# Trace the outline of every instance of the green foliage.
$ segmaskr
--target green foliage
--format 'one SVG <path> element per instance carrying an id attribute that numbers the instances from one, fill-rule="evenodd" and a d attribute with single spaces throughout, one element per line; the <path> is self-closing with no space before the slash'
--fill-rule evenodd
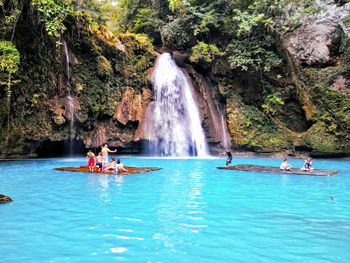
<path id="1" fill-rule="evenodd" d="M 268 95 L 265 99 L 264 104 L 262 104 L 262 107 L 265 113 L 271 115 L 275 115 L 277 111 L 277 108 L 283 105 L 284 105 L 284 101 L 281 98 L 281 93 L 279 92 L 275 92 L 275 93 Z"/>
<path id="2" fill-rule="evenodd" d="M 276 53 L 272 51 L 272 45 L 269 41 L 262 42 L 258 39 L 253 37 L 253 38 L 238 40 L 236 39 L 231 41 L 231 43 L 227 45 L 226 52 L 228 56 L 228 61 L 232 69 L 238 68 L 244 71 L 253 70 L 257 71 L 261 70 L 266 71 L 270 71 L 271 69 L 280 65 L 282 61 Z"/>
<path id="3" fill-rule="evenodd" d="M 0 1 L 0 39 L 8 39 L 12 41 L 15 31 L 18 20 L 21 14 L 21 10 L 23 6 L 24 1 L 18 0 L 9 0 L 7 4 L 5 9 L 4 2 L 5 1 Z"/>
<path id="4" fill-rule="evenodd" d="M 141 8 L 143 9 L 139 9 L 135 20 L 133 21 L 134 23 L 133 31 L 137 33 L 145 33 L 152 39 L 157 38 L 157 35 L 159 35 L 161 27 L 164 25 L 164 22 L 157 17 L 157 12 L 148 8 Z"/>
<path id="5" fill-rule="evenodd" d="M 198 42 L 197 45 L 192 48 L 192 54 L 190 58 L 191 61 L 196 63 L 200 62 L 200 61 L 205 63 L 210 64 L 218 57 L 223 55 L 224 53 L 220 51 L 216 45 L 210 44 L 209 45 L 203 42 Z"/>
<path id="6" fill-rule="evenodd" d="M 104 78 L 108 78 L 111 74 L 113 71 L 111 64 L 104 56 L 99 56 L 97 59 L 97 72 L 100 77 Z"/>
<path id="7" fill-rule="evenodd" d="M 324 86 L 324 84 L 317 83 L 311 88 L 312 99 L 318 109 L 318 120 L 323 121 L 328 128 L 328 132 L 344 138 L 348 138 L 350 133 L 350 102 L 345 95 L 339 92 L 330 89 Z"/>
<path id="8" fill-rule="evenodd" d="M 262 13 L 258 13 L 256 9 L 251 14 L 247 11 L 242 12 L 241 10 L 237 9 L 234 10 L 234 15 L 232 18 L 232 22 L 238 22 L 238 29 L 236 32 L 237 36 L 240 36 L 243 32 L 243 34 L 248 36 L 253 32 L 253 28 L 259 26 L 264 20 L 265 15 Z"/>
<path id="9" fill-rule="evenodd" d="M 0 41 L 0 70 L 9 74 L 13 74 L 17 72 L 20 61 L 20 55 L 18 51 L 12 42 L 6 41 Z"/>
<path id="10" fill-rule="evenodd" d="M 72 0 L 32 0 L 33 5 L 37 7 L 40 13 L 45 24 L 45 27 L 49 35 L 59 38 L 63 33 L 66 29 L 64 22 L 66 16 L 72 12 L 71 6 Z"/>

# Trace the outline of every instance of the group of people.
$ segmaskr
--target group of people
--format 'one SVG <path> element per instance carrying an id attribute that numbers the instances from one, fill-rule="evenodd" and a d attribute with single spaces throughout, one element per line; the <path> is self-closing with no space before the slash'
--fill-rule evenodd
<path id="1" fill-rule="evenodd" d="M 313 166 L 312 168 L 312 163 L 311 158 L 306 158 L 303 166 L 300 170 L 303 171 L 310 171 L 310 172 L 314 170 Z M 290 171 L 292 168 L 293 167 L 289 164 L 287 159 L 284 159 L 284 160 L 280 166 L 280 170 L 286 171 Z M 226 156 L 227 154 L 226 167 L 232 162 L 232 155 L 229 149 L 227 148 L 225 152 Z"/>
<path id="2" fill-rule="evenodd" d="M 97 168 L 97 171 L 113 170 L 113 172 L 118 173 L 126 171 L 127 172 L 119 158 L 116 162 L 114 158 L 111 158 L 111 162 L 109 162 L 109 157 L 108 153 L 114 153 L 117 151 L 115 150 L 113 151 L 109 149 L 107 144 L 106 144 L 102 146 L 101 147 L 101 151 L 96 157 L 95 154 L 90 150 L 89 150 L 86 157 L 88 161 L 89 172 L 94 172 Z"/>
<path id="3" fill-rule="evenodd" d="M 312 167 L 312 163 L 311 158 L 306 158 L 303 166 L 300 170 L 303 171 L 312 171 L 315 169 Z M 287 159 L 284 159 L 284 160 L 280 166 L 280 170 L 286 171 L 290 171 L 292 168 L 293 167 L 289 164 Z"/>

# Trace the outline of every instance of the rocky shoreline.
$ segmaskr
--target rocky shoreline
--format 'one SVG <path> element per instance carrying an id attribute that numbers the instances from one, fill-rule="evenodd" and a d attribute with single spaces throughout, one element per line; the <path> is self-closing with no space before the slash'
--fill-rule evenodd
<path id="1" fill-rule="evenodd" d="M 304 152 L 298 151 L 292 154 L 292 151 L 274 152 L 257 152 L 242 150 L 231 150 L 231 152 L 234 157 L 247 158 L 278 158 L 301 159 L 307 158 L 330 159 L 350 159 L 350 153 L 345 154 L 333 153 Z M 15 156 L 10 156 L 6 158 L 0 158 L 0 162 L 11 161 L 39 160 L 41 159 L 54 158 L 51 156 L 40 156 L 40 157 L 32 155 L 13 155 Z M 219 157 L 224 155 L 213 152 L 211 155 L 215 157 L 215 156 Z M 141 154 L 132 154 L 129 156 L 137 157 L 144 156 Z M 62 158 L 69 157 L 66 155 L 61 156 L 56 157 Z M 72 155 L 75 156 L 83 156 L 85 155 Z"/>

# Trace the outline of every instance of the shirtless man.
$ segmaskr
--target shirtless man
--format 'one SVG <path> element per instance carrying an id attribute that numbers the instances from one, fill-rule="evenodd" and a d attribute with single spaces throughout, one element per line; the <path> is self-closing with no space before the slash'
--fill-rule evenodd
<path id="1" fill-rule="evenodd" d="M 118 150 L 115 150 L 113 151 L 109 149 L 107 144 L 105 144 L 104 147 L 102 147 L 101 151 L 103 159 L 103 167 L 104 167 L 108 164 L 109 160 L 108 157 L 108 153 L 114 153 Z"/>
<path id="2" fill-rule="evenodd" d="M 119 158 L 117 161 L 116 170 L 116 172 L 119 173 L 124 171 L 127 172 L 127 171 L 124 167 Z"/>
<path id="3" fill-rule="evenodd" d="M 94 152 L 93 154 L 91 150 L 89 150 L 87 154 L 88 164 L 90 174 L 91 173 L 93 172 L 95 165 L 95 157 Z"/>

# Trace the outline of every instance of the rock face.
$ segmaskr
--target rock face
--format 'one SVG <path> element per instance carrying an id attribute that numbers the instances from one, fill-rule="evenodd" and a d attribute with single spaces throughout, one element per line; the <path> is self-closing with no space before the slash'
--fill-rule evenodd
<path id="1" fill-rule="evenodd" d="M 222 152 L 224 147 L 223 142 L 224 142 L 223 133 L 227 134 L 226 125 L 222 125 L 221 118 L 221 108 L 220 101 L 214 98 L 219 98 L 220 96 L 217 86 L 213 84 L 209 78 L 202 75 L 193 69 L 195 68 L 188 64 L 184 64 L 184 69 L 187 77 L 190 81 L 195 100 L 199 108 L 200 113 L 203 127 L 211 152 L 215 153 Z"/>
<path id="2" fill-rule="evenodd" d="M 21 66 L 11 90 L 10 129 L 7 130 L 7 100 L 3 91 L 0 101 L 0 122 L 0 152 L 3 157 L 14 157 L 66 153 L 67 144 L 75 144 L 75 153 L 85 153 L 89 147 L 98 149 L 101 144 L 108 143 L 110 147 L 117 148 L 119 153 L 142 153 L 142 124 L 147 117 L 146 107 L 152 102 L 153 93 L 149 80 L 157 53 L 146 37 L 128 33 L 115 36 L 103 27 L 95 28 L 90 25 L 89 19 L 72 17 L 67 20 L 67 30 L 64 36 L 67 48 L 57 47 L 53 39 L 43 34 L 40 22 L 27 20 L 33 17 L 30 6 L 31 1 L 26 1 L 28 6 L 22 10 L 29 13 L 20 16 L 13 40 L 21 54 Z M 226 57 L 215 58 L 214 65 L 203 68 L 200 63 L 190 63 L 189 54 L 173 51 L 173 58 L 189 79 L 194 98 L 198 106 L 203 127 L 212 153 L 222 151 L 224 134 L 229 134 L 229 144 L 232 148 L 262 152 L 273 152 L 294 149 L 308 152 L 316 156 L 336 156 L 350 152 L 350 120 L 349 116 L 350 76 L 350 60 L 349 19 L 350 5 L 349 1 L 315 0 L 315 12 L 306 15 L 298 6 L 292 7 L 292 14 L 282 24 L 290 29 L 286 35 L 281 34 L 281 42 L 275 47 L 285 64 L 269 72 L 243 72 L 231 68 Z M 288 24 L 292 17 L 299 22 L 296 28 Z M 289 1 L 297 6 L 301 1 Z M 0 82 L 5 81 L 0 74 Z M 220 119 L 223 112 L 224 123 Z"/>
<path id="3" fill-rule="evenodd" d="M 304 64 L 308 66 L 323 66 L 333 64 L 336 62 L 336 56 L 338 52 L 340 42 L 340 38 L 337 32 L 337 23 L 332 23 L 330 24 L 326 22 L 324 23 L 315 23 L 310 25 L 306 25 L 301 27 L 294 31 L 288 39 L 284 43 L 290 53 L 300 64 Z"/>
<path id="4" fill-rule="evenodd" d="M 9 202 L 13 202 L 13 201 L 10 197 L 0 194 L 0 204 L 9 203 Z"/>
<path id="5" fill-rule="evenodd" d="M 301 64 L 309 66 L 317 66 L 322 67 L 333 64 L 335 63 L 339 54 L 340 37 L 338 28 L 341 27 L 345 34 L 349 36 L 349 29 L 344 23 L 344 19 L 349 15 L 350 9 L 350 3 L 341 6 L 336 4 L 335 1 L 315 1 L 315 9 L 320 9 L 316 14 L 307 16 L 301 12 L 295 15 L 297 19 L 300 19 L 301 26 L 288 35 L 284 42 L 284 44 L 292 56 Z"/>

